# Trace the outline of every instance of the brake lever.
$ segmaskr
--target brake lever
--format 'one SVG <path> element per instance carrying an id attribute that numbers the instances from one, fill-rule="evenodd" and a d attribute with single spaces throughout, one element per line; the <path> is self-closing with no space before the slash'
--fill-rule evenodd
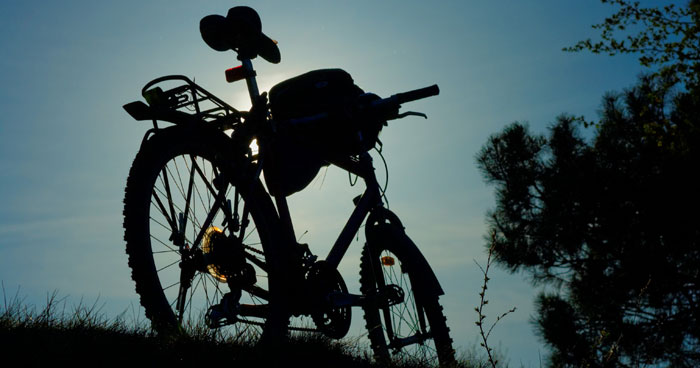
<path id="1" fill-rule="evenodd" d="M 408 111 L 397 115 L 396 118 L 396 119 L 400 119 L 404 118 L 408 116 L 418 116 L 427 119 L 427 115 L 423 113 L 420 112 Z"/>

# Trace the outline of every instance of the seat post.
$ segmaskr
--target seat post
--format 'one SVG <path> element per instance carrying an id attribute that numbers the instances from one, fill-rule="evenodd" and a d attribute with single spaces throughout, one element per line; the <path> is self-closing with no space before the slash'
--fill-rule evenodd
<path id="1" fill-rule="evenodd" d="M 246 78 L 246 82 L 251 102 L 254 106 L 256 104 L 260 95 L 256 79 L 256 73 L 253 68 L 252 61 L 248 58 L 243 58 L 239 60 L 241 60 L 243 68 L 245 69 Z"/>
<path id="2" fill-rule="evenodd" d="M 286 235 L 290 242 L 296 243 L 296 237 L 294 231 L 293 225 L 291 220 L 291 216 L 285 196 L 281 195 L 279 196 L 274 196 L 279 215 L 285 229 Z M 253 67 L 251 59 L 247 58 L 239 58 L 245 71 L 246 77 L 246 81 L 252 105 L 254 106 L 259 100 L 260 95 L 256 79 L 256 73 Z"/>

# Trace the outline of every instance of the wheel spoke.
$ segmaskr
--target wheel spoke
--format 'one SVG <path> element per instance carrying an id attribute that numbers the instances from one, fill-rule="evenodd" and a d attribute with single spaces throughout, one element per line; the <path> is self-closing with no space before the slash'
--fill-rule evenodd
<path id="1" fill-rule="evenodd" d="M 164 291 L 169 289 L 179 284 L 179 280 L 178 282 L 176 282 L 168 286 L 163 288 L 162 290 Z"/>
<path id="2" fill-rule="evenodd" d="M 192 161 L 193 170 L 197 172 L 209 191 L 214 197 L 218 196 L 218 192 L 214 189 L 209 181 L 195 160 Z M 225 193 L 225 190 L 221 190 L 224 191 Z"/>
<path id="3" fill-rule="evenodd" d="M 178 260 L 175 261 L 167 265 L 156 270 L 157 274 L 158 273 L 166 269 L 171 267 L 176 264 L 179 264 L 180 262 L 179 258 Z"/>
<path id="4" fill-rule="evenodd" d="M 155 240 L 159 243 L 169 249 L 166 251 L 155 251 L 151 252 L 154 254 L 165 253 L 175 253 L 179 255 L 179 250 L 173 248 L 169 245 L 157 238 L 152 235 L 151 234 L 151 239 Z"/>
<path id="5" fill-rule="evenodd" d="M 403 302 L 379 308 L 371 303 L 364 305 L 367 330 L 375 353 L 379 359 L 389 359 L 394 356 L 410 364 L 425 366 L 448 365 L 454 362 L 454 353 L 445 320 L 436 297 L 427 296 L 427 306 L 424 293 L 418 293 L 422 298 L 417 298 L 417 292 L 412 281 L 421 278 L 425 273 L 410 259 L 403 258 L 404 253 L 394 253 L 393 248 L 403 246 L 392 242 L 400 242 L 402 238 L 392 239 L 384 239 L 381 245 L 367 244 L 362 254 L 361 281 L 363 293 L 372 292 L 373 289 L 382 290 L 387 286 L 394 285 L 404 291 Z M 394 260 L 393 265 L 383 261 L 383 258 Z"/>
<path id="6" fill-rule="evenodd" d="M 204 182 L 206 186 L 208 183 L 207 179 L 200 174 L 201 170 L 197 170 L 198 166 L 196 163 L 195 158 L 191 158 L 192 165 L 189 165 L 185 159 L 184 159 L 186 167 L 190 170 L 190 180 L 194 181 L 195 175 L 196 170 L 199 176 Z M 205 201 L 203 198 L 198 185 L 194 184 L 194 191 L 197 195 L 197 197 L 202 208 L 211 208 L 211 201 L 209 200 Z"/>
<path id="7" fill-rule="evenodd" d="M 223 336 L 238 335 L 260 336 L 271 310 L 283 310 L 269 307 L 271 299 L 268 270 L 270 254 L 266 253 L 271 221 L 275 216 L 273 206 L 259 181 L 247 181 L 245 190 L 238 189 L 238 172 L 225 173 L 213 163 L 214 152 L 227 152 L 217 143 L 206 143 L 184 135 L 177 142 L 159 138 L 147 140 L 144 144 L 152 146 L 138 154 L 129 176 L 125 198 L 124 226 L 130 265 L 147 317 L 163 319 L 154 323 L 154 328 L 159 329 L 161 324 L 190 328 L 201 322 L 211 308 L 218 308 L 224 315 L 219 326 Z M 226 238 L 244 240 L 245 261 L 258 282 L 236 290 L 237 281 L 219 273 L 237 262 L 222 259 L 214 249 L 227 246 Z M 220 223 L 224 236 L 217 240 L 206 239 L 208 250 L 202 250 L 207 232 Z M 245 322 L 235 322 L 239 303 L 250 313 Z M 233 325 L 220 328 L 228 322 Z M 241 294 L 240 300 L 236 299 L 237 293 Z"/>
<path id="8" fill-rule="evenodd" d="M 181 175 L 179 170 L 179 166 L 177 162 L 178 157 L 177 157 L 173 159 L 173 163 L 171 166 L 174 167 L 175 171 L 177 174 L 175 177 L 170 170 L 170 166 L 165 166 L 168 168 L 168 171 L 173 178 L 177 178 L 178 179 L 175 183 L 175 185 L 178 189 L 183 199 L 185 196 L 184 185 L 182 181 L 182 175 Z"/>
<path id="9" fill-rule="evenodd" d="M 217 200 L 214 204 L 214 206 L 210 209 L 209 213 L 206 218 L 200 229 L 199 233 L 198 233 L 192 246 L 198 248 L 201 241 L 204 235 L 204 234 L 211 224 L 214 218 L 219 210 L 220 206 L 220 200 Z M 222 199 L 224 198 L 219 198 Z"/>
<path id="10" fill-rule="evenodd" d="M 166 219 L 169 224 L 170 224 L 172 232 L 175 233 L 178 231 L 177 222 L 176 224 L 175 219 L 170 216 L 167 212 L 166 208 L 157 194 L 155 190 L 153 190 L 152 193 L 153 198 L 155 199 L 160 210 L 162 214 Z M 171 207 L 172 209 L 172 201 L 168 201 Z M 174 208 L 173 211 L 174 213 Z"/>
<path id="11" fill-rule="evenodd" d="M 197 280 L 190 289 L 190 296 L 185 307 L 188 311 L 188 319 L 192 320 L 192 303 L 194 299 L 194 295 L 195 291 L 199 289 L 203 284 L 203 280 L 205 280 L 205 276 L 203 274 L 199 273 L 195 276 Z M 206 289 L 206 285 L 202 286 Z"/>
<path id="12" fill-rule="evenodd" d="M 173 204 L 173 199 L 170 188 L 167 172 L 166 170 L 162 170 L 162 175 L 161 177 L 163 181 L 166 191 L 166 197 L 169 205 L 169 209 L 171 214 L 171 218 L 172 218 L 174 222 L 176 218 L 174 209 Z M 177 228 L 177 226 L 174 227 Z"/>
<path id="13" fill-rule="evenodd" d="M 172 230 L 167 226 L 163 224 L 164 223 L 158 221 L 151 217 L 150 219 L 154 222 L 159 225 L 164 229 L 167 230 Z"/>
<path id="14" fill-rule="evenodd" d="M 188 219 L 194 223 L 192 224 L 199 225 L 199 223 L 196 218 L 191 212 Z M 174 210 L 175 210 L 179 213 L 184 212 L 183 210 L 177 203 L 173 203 Z M 155 191 L 161 195 L 165 195 L 165 193 L 159 188 L 154 188 Z"/>
<path id="15" fill-rule="evenodd" d="M 194 170 L 191 170 L 188 185 L 185 203 L 185 210 L 183 216 L 185 220 L 189 217 L 190 205 L 191 198 L 194 181 Z M 182 235 L 186 232 L 186 227 L 187 221 L 183 221 L 179 230 Z M 193 156 L 191 160 L 194 160 Z"/>

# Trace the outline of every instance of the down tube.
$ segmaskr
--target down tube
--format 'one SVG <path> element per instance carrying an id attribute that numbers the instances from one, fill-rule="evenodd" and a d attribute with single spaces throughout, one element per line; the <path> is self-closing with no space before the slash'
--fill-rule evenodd
<path id="1" fill-rule="evenodd" d="M 353 238 L 359 229 L 370 210 L 377 204 L 379 197 L 379 193 L 376 187 L 369 185 L 368 186 L 340 234 L 333 246 L 325 261 L 334 268 L 337 268 L 349 247 Z"/>

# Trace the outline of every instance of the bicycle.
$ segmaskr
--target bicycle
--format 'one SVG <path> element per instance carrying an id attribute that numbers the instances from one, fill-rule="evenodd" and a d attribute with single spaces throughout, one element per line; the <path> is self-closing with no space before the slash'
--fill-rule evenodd
<path id="1" fill-rule="evenodd" d="M 454 350 L 439 298 L 444 292 L 426 259 L 406 234 L 399 218 L 382 204 L 383 190 L 377 181 L 369 149 L 377 144 L 379 132 L 387 121 L 424 113 L 399 112 L 401 104 L 439 94 L 437 85 L 382 98 L 362 91 L 345 71 L 334 69 L 314 71 L 278 84 L 267 93 L 259 93 L 251 60 L 258 56 L 274 64 L 281 61 L 276 43 L 262 33 L 259 15 L 249 7 L 233 7 L 226 17 L 215 15 L 204 17 L 199 25 L 204 41 L 217 51 L 235 50 L 241 65 L 226 72 L 228 82 L 246 81 L 253 108 L 240 112 L 184 76 L 172 75 L 153 79 L 141 89 L 146 102 L 136 101 L 123 106 L 134 119 L 154 123 L 144 136 L 127 178 L 124 201 L 124 222 L 126 249 L 137 293 L 155 332 L 167 334 L 201 321 L 214 330 L 227 327 L 231 335 L 263 343 L 283 343 L 291 331 L 315 331 L 337 340 L 349 332 L 352 306 L 364 309 L 367 333 L 376 359 L 385 361 L 397 354 L 412 359 L 448 366 L 454 364 Z M 323 165 L 335 165 L 364 180 L 365 192 L 354 200 L 356 206 L 326 258 L 321 260 L 304 244 L 298 244 L 286 199 L 287 195 L 305 188 Z M 337 268 L 364 221 L 366 239 L 360 262 L 360 294 L 351 294 Z M 161 128 L 159 121 L 172 124 Z M 176 84 L 164 91 L 165 84 Z"/>

